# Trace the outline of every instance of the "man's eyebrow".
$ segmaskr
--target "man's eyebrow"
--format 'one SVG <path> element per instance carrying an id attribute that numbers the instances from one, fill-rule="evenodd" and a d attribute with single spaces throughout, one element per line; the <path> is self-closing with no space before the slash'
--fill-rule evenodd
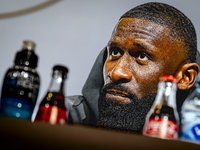
<path id="1" fill-rule="evenodd" d="M 154 46 L 150 44 L 146 43 L 144 43 L 140 42 L 142 43 L 136 42 L 132 45 L 139 47 L 140 47 L 149 51 L 153 51 L 154 50 Z"/>
<path id="2" fill-rule="evenodd" d="M 113 46 L 111 47 L 118 46 L 118 43 L 113 41 L 109 41 L 108 46 Z"/>
<path id="3" fill-rule="evenodd" d="M 139 47 L 148 51 L 152 51 L 151 52 L 154 50 L 154 46 L 146 42 L 144 43 L 145 42 L 141 42 L 135 41 L 133 44 L 134 48 L 135 46 L 138 47 Z M 108 44 L 108 46 L 112 47 L 116 47 L 119 46 L 119 43 L 115 41 L 110 41 Z"/>

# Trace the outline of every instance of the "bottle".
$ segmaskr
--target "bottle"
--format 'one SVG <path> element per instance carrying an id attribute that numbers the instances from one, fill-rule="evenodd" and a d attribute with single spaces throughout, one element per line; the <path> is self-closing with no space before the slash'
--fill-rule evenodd
<path id="1" fill-rule="evenodd" d="M 200 143 L 200 74 L 198 74 L 198 76 L 197 80 L 195 84 L 195 89 L 186 99 L 183 104 L 181 108 L 181 131 L 180 136 L 181 140 L 196 143 Z"/>
<path id="2" fill-rule="evenodd" d="M 38 95 L 40 84 L 40 78 L 36 70 L 38 60 L 38 56 L 35 53 L 35 43 L 31 41 L 23 41 L 23 46 L 21 51 L 17 52 L 14 62 L 14 64 L 6 73 L 3 83 L 1 95 L 1 108 L 0 106 L 1 115 L 5 116 L 30 120 L 35 106 Z"/>
<path id="3" fill-rule="evenodd" d="M 146 117 L 146 121 L 143 130 L 143 135 L 159 138 L 166 139 L 174 139 L 178 138 L 178 137 L 179 118 L 176 106 L 176 99 L 177 83 L 177 79 L 174 77 L 170 75 L 166 75 L 159 78 L 158 91 L 154 103 L 151 108 Z"/>
<path id="4" fill-rule="evenodd" d="M 35 121 L 39 121 L 46 122 L 52 124 L 65 124 L 67 119 L 67 112 L 65 104 L 65 99 L 64 86 L 64 82 L 67 76 L 68 70 L 66 67 L 59 65 L 57 65 L 53 67 L 53 71 L 52 78 L 48 91 L 46 95 L 40 103 L 38 111 L 36 115 Z"/>

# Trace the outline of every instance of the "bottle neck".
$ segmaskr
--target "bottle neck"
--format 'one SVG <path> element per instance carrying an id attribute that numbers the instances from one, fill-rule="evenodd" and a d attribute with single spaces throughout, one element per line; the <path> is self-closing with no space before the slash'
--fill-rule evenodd
<path id="1" fill-rule="evenodd" d="M 64 95 L 65 94 L 64 91 L 64 81 L 65 79 L 61 76 L 63 75 L 58 72 L 60 71 L 55 70 L 53 74 L 52 80 L 51 81 L 50 86 L 48 91 L 51 92 L 55 92 L 62 93 Z"/>
<path id="2" fill-rule="evenodd" d="M 38 57 L 34 52 L 35 51 L 28 50 L 27 49 L 17 52 L 16 56 L 15 57 L 14 64 L 17 65 L 24 66 L 32 68 L 36 68 L 37 67 Z"/>
<path id="3" fill-rule="evenodd" d="M 175 109 L 176 109 L 176 97 L 177 85 L 175 83 L 166 81 L 163 81 L 159 83 L 158 88 L 159 86 L 158 90 L 159 88 L 158 93 L 156 99 L 156 104 L 168 105 L 169 106 Z"/>

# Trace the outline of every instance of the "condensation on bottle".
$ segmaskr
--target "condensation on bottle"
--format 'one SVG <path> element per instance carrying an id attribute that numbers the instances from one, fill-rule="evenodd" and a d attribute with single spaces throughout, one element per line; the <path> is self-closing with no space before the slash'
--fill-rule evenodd
<path id="1" fill-rule="evenodd" d="M 67 111 L 65 103 L 65 80 L 67 77 L 68 70 L 67 67 L 60 65 L 55 65 L 53 68 L 52 80 L 51 81 L 48 91 L 43 99 L 40 104 L 39 107 L 38 111 L 36 115 L 35 120 L 36 121 L 44 122 L 52 124 L 58 124 L 62 125 L 66 123 L 67 117 Z"/>
<path id="2" fill-rule="evenodd" d="M 32 114 L 37 100 L 40 84 L 40 78 L 36 70 L 38 60 L 38 56 L 35 53 L 35 43 L 32 41 L 24 41 L 23 44 L 22 50 L 16 53 L 14 64 L 6 73 L 4 78 L 1 95 L 1 108 L 0 106 L 1 115 L 9 117 L 25 119 L 31 119 Z"/>
<path id="3" fill-rule="evenodd" d="M 197 80 L 195 84 L 195 88 L 193 92 L 187 97 L 183 104 L 181 108 L 181 131 L 180 136 L 181 140 L 200 144 L 200 74 L 198 74 L 198 76 Z"/>
<path id="4" fill-rule="evenodd" d="M 176 78 L 171 75 L 166 75 L 159 78 L 158 90 L 157 95 L 153 104 L 151 108 L 146 117 L 146 121 L 143 130 L 143 135 L 153 137 L 165 139 L 176 139 L 178 138 L 179 118 L 176 106 L 176 100 L 177 82 Z"/>

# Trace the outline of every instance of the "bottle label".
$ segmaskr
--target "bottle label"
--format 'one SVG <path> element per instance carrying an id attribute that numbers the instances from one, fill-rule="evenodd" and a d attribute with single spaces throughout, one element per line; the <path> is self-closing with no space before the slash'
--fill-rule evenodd
<path id="1" fill-rule="evenodd" d="M 185 140 L 200 142 L 200 122 L 195 121 L 193 122 L 188 122 L 182 125 L 181 134 L 181 139 Z"/>
<path id="2" fill-rule="evenodd" d="M 144 134 L 148 136 L 151 136 L 160 138 L 169 139 L 173 139 L 177 138 L 178 134 L 178 125 L 172 121 L 167 119 L 163 119 L 161 118 L 157 119 L 153 118 L 155 119 L 150 119 L 146 124 L 144 130 Z"/>
<path id="3" fill-rule="evenodd" d="M 51 124 L 65 124 L 67 117 L 67 111 L 56 106 L 49 106 L 48 104 L 44 106 L 40 106 L 40 108 L 39 109 L 35 120 L 46 122 L 49 122 Z"/>
<path id="4" fill-rule="evenodd" d="M 11 97 L 7 97 L 2 99 L 1 100 L 1 114 L 5 116 L 17 118 L 27 119 L 31 119 L 32 114 L 34 107 L 35 106 L 31 103 L 21 99 Z"/>
<path id="5" fill-rule="evenodd" d="M 17 69 L 19 70 L 14 69 L 10 69 L 6 75 L 4 80 L 4 84 L 2 90 L 2 98 L 7 97 L 14 97 L 26 100 L 34 104 L 36 103 L 36 100 L 38 95 L 40 80 L 39 81 L 39 76 L 34 74 L 35 73 L 27 72 L 28 71 Z"/>

